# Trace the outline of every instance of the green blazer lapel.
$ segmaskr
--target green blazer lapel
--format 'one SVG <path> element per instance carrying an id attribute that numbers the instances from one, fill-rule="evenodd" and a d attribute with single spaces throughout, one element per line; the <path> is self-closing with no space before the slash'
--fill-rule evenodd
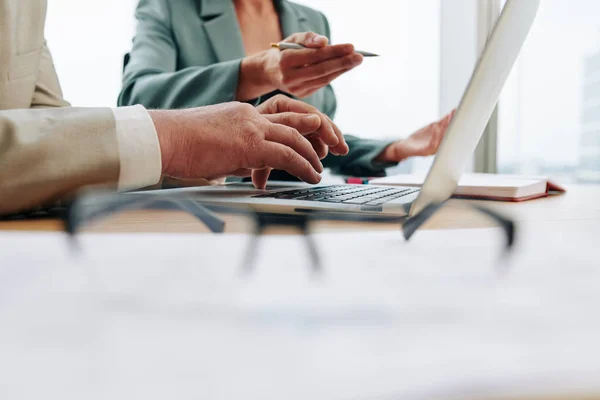
<path id="1" fill-rule="evenodd" d="M 214 52 L 219 62 L 224 62 L 245 57 L 245 51 L 241 34 L 234 6 L 232 0 L 199 0 L 200 4 L 200 16 L 203 21 L 203 25 Z"/>
<path id="2" fill-rule="evenodd" d="M 283 37 L 286 38 L 291 35 L 295 33 L 306 31 L 308 29 L 304 26 L 304 22 L 307 21 L 307 17 L 300 10 L 296 9 L 286 0 L 276 0 L 276 4 L 278 8 L 280 16 L 280 21 Z"/>

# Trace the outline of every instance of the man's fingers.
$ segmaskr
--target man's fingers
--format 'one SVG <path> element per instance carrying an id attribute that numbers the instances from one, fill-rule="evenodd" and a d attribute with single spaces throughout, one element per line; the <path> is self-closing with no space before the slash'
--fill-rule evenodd
<path id="1" fill-rule="evenodd" d="M 264 117 L 273 123 L 289 126 L 297 130 L 302 134 L 307 134 L 315 132 L 320 128 L 322 122 L 320 116 L 316 114 L 308 114 L 292 112 L 284 112 L 276 114 L 271 114 L 263 115 Z"/>
<path id="2" fill-rule="evenodd" d="M 268 181 L 268 179 L 272 170 L 271 168 L 264 168 L 266 169 L 252 171 L 252 175 L 251 175 L 254 186 L 259 189 L 265 189 Z"/>
<path id="3" fill-rule="evenodd" d="M 285 145 L 301 156 L 311 164 L 315 170 L 319 173 L 323 171 L 323 167 L 316 152 L 313 148 L 310 142 L 295 129 L 287 126 L 276 124 L 271 124 L 265 134 L 265 139 L 272 142 L 276 142 Z"/>
<path id="4" fill-rule="evenodd" d="M 337 125 L 327 115 L 323 115 L 329 122 L 335 134 L 338 139 L 338 144 L 332 147 L 330 145 L 330 152 L 336 155 L 347 155 L 349 152 L 349 147 L 341 131 Z"/>
<path id="5" fill-rule="evenodd" d="M 285 39 L 284 38 L 284 42 L 289 43 L 294 43 L 301 44 L 307 47 L 312 48 L 318 48 L 323 47 L 327 45 L 329 41 L 327 37 L 317 34 L 313 32 L 302 32 L 300 33 L 296 33 L 292 35 Z"/>
<path id="6" fill-rule="evenodd" d="M 359 54 L 352 54 L 331 59 L 322 62 L 316 63 L 300 68 L 294 69 L 288 72 L 288 79 L 290 80 L 305 82 L 311 81 L 343 70 L 349 70 L 356 67 L 361 64 L 363 60 L 363 56 Z"/>
<path id="7" fill-rule="evenodd" d="M 318 156 L 321 160 L 325 158 L 328 154 L 329 150 L 328 146 L 324 143 L 323 142 L 317 134 L 311 134 L 305 137 L 307 138 L 307 139 L 311 144 Z"/>
<path id="8" fill-rule="evenodd" d="M 304 158 L 289 147 L 280 143 L 275 142 L 265 141 L 261 147 L 261 164 L 276 169 L 283 170 L 293 175 L 306 182 L 313 184 L 319 183 L 321 179 L 320 175 L 311 164 L 311 163 Z"/>
<path id="9" fill-rule="evenodd" d="M 321 139 L 320 135 L 318 132 L 321 128 L 322 123 L 327 124 L 327 129 L 332 130 L 330 135 L 334 136 L 337 144 L 337 138 L 334 133 L 329 120 L 320 115 L 314 114 L 302 114 L 290 112 L 283 113 L 270 115 L 264 115 L 264 117 L 274 123 L 288 126 L 296 129 L 300 134 L 304 135 L 311 144 L 319 159 L 323 159 L 328 153 L 328 147 Z"/>
<path id="10" fill-rule="evenodd" d="M 339 44 L 316 49 L 288 50 L 282 51 L 280 65 L 285 68 L 297 68 L 320 63 L 332 59 L 340 58 L 346 56 L 353 55 L 354 51 L 354 46 L 350 44 Z"/>
<path id="11" fill-rule="evenodd" d="M 231 176 L 242 177 L 250 177 L 253 171 L 254 170 L 243 168 L 241 168 L 237 170 L 230 174 Z"/>
<path id="12" fill-rule="evenodd" d="M 347 148 L 344 138 L 339 129 L 326 114 L 322 113 L 315 107 L 306 103 L 292 99 L 283 95 L 279 95 L 274 97 L 259 107 L 264 107 L 259 111 L 271 114 L 289 112 L 305 114 L 313 114 L 318 115 L 321 119 L 321 124 L 317 131 L 321 139 L 327 146 L 333 147 Z"/>
<path id="13" fill-rule="evenodd" d="M 268 167 L 260 170 L 252 170 L 251 175 L 254 186 L 259 189 L 265 189 L 268 182 L 268 179 L 272 170 L 273 169 Z M 308 139 L 320 159 L 322 159 L 326 157 L 328 153 L 328 148 L 320 139 L 317 134 L 312 134 L 305 137 Z M 249 174 L 244 176 L 250 176 Z"/>

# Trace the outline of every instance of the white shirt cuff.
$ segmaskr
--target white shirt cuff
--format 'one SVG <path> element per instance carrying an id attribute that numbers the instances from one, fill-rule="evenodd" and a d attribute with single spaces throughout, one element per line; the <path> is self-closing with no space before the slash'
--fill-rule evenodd
<path id="1" fill-rule="evenodd" d="M 116 122 L 116 130 L 120 163 L 120 172 L 118 186 L 119 191 L 131 190 L 153 185 L 160 181 L 162 170 L 161 150 L 155 126 L 149 114 L 144 107 L 143 106 L 121 107 L 112 109 Z"/>

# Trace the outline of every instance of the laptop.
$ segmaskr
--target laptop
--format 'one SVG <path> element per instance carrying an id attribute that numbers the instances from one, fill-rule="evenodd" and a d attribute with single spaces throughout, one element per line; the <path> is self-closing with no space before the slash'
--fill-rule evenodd
<path id="1" fill-rule="evenodd" d="M 299 213 L 319 211 L 329 212 L 387 214 L 402 216 L 417 214 L 431 203 L 441 203 L 450 198 L 477 145 L 495 107 L 501 91 L 518 56 L 537 13 L 540 0 L 508 0 L 491 34 L 473 73 L 469 83 L 421 189 L 406 187 L 395 187 L 371 185 L 310 185 L 294 183 L 272 183 L 264 190 L 255 189 L 249 184 L 230 184 L 222 186 L 171 189 L 166 191 L 188 192 L 194 198 L 206 204 L 250 208 L 258 212 L 277 213 Z"/>

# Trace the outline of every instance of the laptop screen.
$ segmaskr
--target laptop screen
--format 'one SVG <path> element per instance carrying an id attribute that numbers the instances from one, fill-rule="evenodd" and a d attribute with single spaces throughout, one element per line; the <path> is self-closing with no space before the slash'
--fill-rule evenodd
<path id="1" fill-rule="evenodd" d="M 539 5 L 539 0 L 507 0 L 479 60 L 453 119 L 443 140 L 420 193 L 411 208 L 409 215 L 415 215 L 430 204 L 443 202 L 451 197 L 478 143 L 496 105 L 501 91 L 518 56 L 535 18 Z"/>

